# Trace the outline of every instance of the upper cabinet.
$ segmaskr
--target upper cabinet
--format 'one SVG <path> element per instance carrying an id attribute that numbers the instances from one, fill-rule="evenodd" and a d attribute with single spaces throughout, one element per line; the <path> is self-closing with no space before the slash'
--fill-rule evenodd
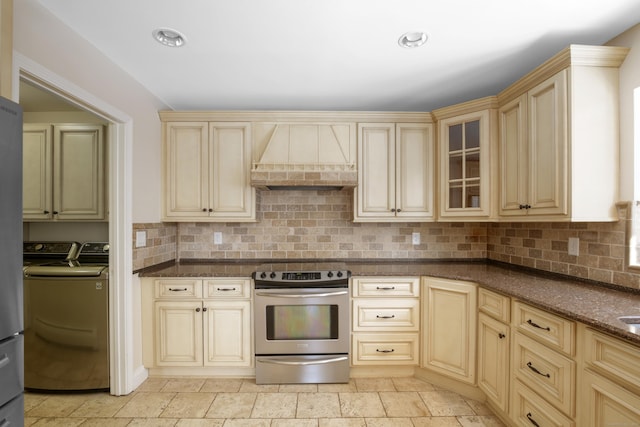
<path id="1" fill-rule="evenodd" d="M 500 183 L 499 198 L 499 214 L 502 219 L 525 221 L 557 220 L 580 221 L 617 221 L 615 205 L 618 199 L 619 116 L 618 68 L 628 52 L 628 48 L 571 45 L 498 95 L 500 105 L 499 118 Z"/>
<path id="2" fill-rule="evenodd" d="M 495 188 L 497 184 L 496 174 L 497 170 L 497 109 L 498 105 L 496 97 L 488 97 L 433 111 L 438 123 L 438 149 L 440 165 L 439 196 L 439 216 L 444 219 L 454 221 L 487 220 L 495 218 L 497 200 Z"/>
<path id="3" fill-rule="evenodd" d="M 411 123 L 358 123 L 358 186 L 355 192 L 355 222 L 373 221 L 377 222 L 394 221 L 434 221 L 433 197 L 434 191 L 434 155 L 433 128 L 430 123 L 421 124 Z"/>
<path id="4" fill-rule="evenodd" d="M 104 131 L 102 125 L 68 124 L 25 124 L 23 129 L 23 221 L 80 221 L 84 220 L 101 221 L 106 219 L 105 186 L 105 152 Z"/>
<path id="5" fill-rule="evenodd" d="M 165 122 L 163 127 L 164 137 L 164 201 L 163 220 L 168 221 L 227 221 L 240 222 L 255 221 L 255 189 L 250 186 L 251 144 L 251 124 L 246 122 L 216 122 L 195 121 L 191 122 Z"/>

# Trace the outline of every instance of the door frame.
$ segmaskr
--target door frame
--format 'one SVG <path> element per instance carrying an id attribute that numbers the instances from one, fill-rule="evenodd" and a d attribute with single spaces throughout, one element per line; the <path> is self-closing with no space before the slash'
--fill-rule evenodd
<path id="1" fill-rule="evenodd" d="M 108 193 L 110 257 L 109 262 L 109 311 L 110 337 L 109 342 L 110 376 L 110 393 L 117 396 L 128 394 L 144 381 L 148 375 L 143 366 L 135 366 L 134 358 L 136 346 L 133 341 L 135 324 L 133 303 L 134 299 L 132 279 L 132 164 L 133 120 L 129 115 L 30 59 L 14 51 L 13 66 L 12 98 L 19 101 L 19 80 L 23 79 L 43 89 L 65 99 L 70 103 L 108 121 L 108 129 L 109 189 Z"/>

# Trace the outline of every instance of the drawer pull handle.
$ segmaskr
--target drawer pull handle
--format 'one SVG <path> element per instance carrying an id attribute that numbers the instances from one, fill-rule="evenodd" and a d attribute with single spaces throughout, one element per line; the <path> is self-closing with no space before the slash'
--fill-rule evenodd
<path id="1" fill-rule="evenodd" d="M 188 290 L 188 288 L 169 288 L 169 291 L 174 292 L 183 292 Z"/>
<path id="2" fill-rule="evenodd" d="M 235 286 L 234 288 L 216 288 L 217 291 L 236 291 L 236 290 Z"/>
<path id="3" fill-rule="evenodd" d="M 395 290 L 395 286 L 385 287 L 381 287 L 379 286 L 375 288 L 378 290 Z"/>
<path id="4" fill-rule="evenodd" d="M 395 315 L 376 315 L 376 318 L 381 319 L 391 319 L 395 318 Z"/>
<path id="5" fill-rule="evenodd" d="M 11 361 L 7 354 L 3 354 L 1 358 L 0 359 L 0 368 L 4 368 L 5 366 L 9 365 L 10 361 Z"/>
<path id="6" fill-rule="evenodd" d="M 537 324 L 530 319 L 528 319 L 527 322 L 530 325 L 536 328 L 546 330 L 546 331 L 550 331 L 552 330 L 548 327 L 543 327 Z"/>
<path id="7" fill-rule="evenodd" d="M 536 427 L 540 427 L 538 423 L 534 420 L 531 413 L 527 413 L 526 416 L 529 421 Z"/>
<path id="8" fill-rule="evenodd" d="M 533 371 L 534 372 L 540 375 L 545 377 L 550 378 L 550 374 L 545 374 L 541 373 L 538 369 L 533 366 L 531 362 L 527 362 L 527 367 Z"/>
<path id="9" fill-rule="evenodd" d="M 501 333 L 498 334 L 499 338 L 499 339 L 503 339 L 507 336 L 505 334 Z"/>
<path id="10" fill-rule="evenodd" d="M 385 350 L 376 349 L 376 352 L 385 353 L 392 353 L 396 350 L 394 349 L 383 349 Z"/>

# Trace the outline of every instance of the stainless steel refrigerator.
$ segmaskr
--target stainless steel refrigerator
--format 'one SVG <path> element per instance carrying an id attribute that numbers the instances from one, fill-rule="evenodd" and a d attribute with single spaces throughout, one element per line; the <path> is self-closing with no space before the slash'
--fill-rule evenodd
<path id="1" fill-rule="evenodd" d="M 21 106 L 0 96 L 0 426 L 24 426 L 24 367 L 23 313 L 22 262 L 22 131 L 23 119 Z"/>

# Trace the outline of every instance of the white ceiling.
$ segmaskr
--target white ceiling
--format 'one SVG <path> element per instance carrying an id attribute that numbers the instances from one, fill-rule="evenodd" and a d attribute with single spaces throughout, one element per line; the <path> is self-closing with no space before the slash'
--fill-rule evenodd
<path id="1" fill-rule="evenodd" d="M 173 109 L 231 109 L 425 111 L 484 96 L 493 95 L 569 44 L 602 44 L 640 21 L 640 0 L 173 0 L 39 0 L 42 4 L 140 82 Z M 186 34 L 187 44 L 181 48 L 164 47 L 152 39 L 151 32 L 158 27 L 172 28 Z M 423 30 L 430 36 L 427 44 L 414 50 L 398 47 L 397 40 L 404 32 Z"/>

